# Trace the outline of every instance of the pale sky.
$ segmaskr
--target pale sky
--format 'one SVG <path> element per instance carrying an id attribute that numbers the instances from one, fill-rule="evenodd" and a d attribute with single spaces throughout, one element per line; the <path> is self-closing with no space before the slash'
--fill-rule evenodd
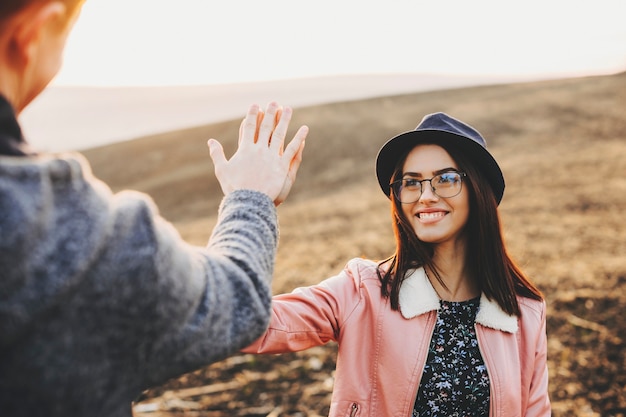
<path id="1" fill-rule="evenodd" d="M 613 73 L 626 70 L 626 0 L 534 0 L 518 1 L 492 0 L 425 1 L 417 0 L 222 0 L 87 0 L 80 18 L 69 40 L 63 68 L 52 84 L 110 86 L 215 84 L 344 74 L 407 73 L 544 76 L 548 78 Z"/>
<path id="2" fill-rule="evenodd" d="M 295 107 L 335 101 L 471 85 L 608 74 L 626 71 L 626 0 L 315 0 L 88 0 L 69 39 L 63 67 L 52 86 L 89 86 L 104 87 L 163 86 L 159 88 L 114 88 L 48 89 L 21 114 L 21 121 L 28 139 L 40 148 L 52 150 L 80 149 L 150 134 L 240 117 L 251 103 L 264 104 L 271 100 Z"/>

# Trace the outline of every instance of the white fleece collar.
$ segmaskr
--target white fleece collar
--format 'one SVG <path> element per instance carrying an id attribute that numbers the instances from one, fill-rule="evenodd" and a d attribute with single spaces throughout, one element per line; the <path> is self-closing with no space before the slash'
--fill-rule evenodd
<path id="1" fill-rule="evenodd" d="M 409 276 L 403 281 L 399 294 L 399 304 L 401 313 L 404 318 L 409 319 L 433 310 L 439 311 L 440 307 L 440 300 L 432 285 L 427 277 L 423 268 L 418 268 Z M 476 318 L 476 322 L 483 326 L 510 333 L 516 333 L 518 329 L 517 317 L 506 314 L 496 302 L 490 300 L 482 293 L 480 300 L 479 308 Z"/>

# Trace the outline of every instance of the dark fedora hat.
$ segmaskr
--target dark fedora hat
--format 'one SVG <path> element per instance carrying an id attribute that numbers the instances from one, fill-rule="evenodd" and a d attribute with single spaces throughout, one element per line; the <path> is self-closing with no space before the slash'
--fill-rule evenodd
<path id="1" fill-rule="evenodd" d="M 390 197 L 390 183 L 396 164 L 401 157 L 416 145 L 425 142 L 448 144 L 456 147 L 473 160 L 486 177 L 493 191 L 499 205 L 504 193 L 505 183 L 501 169 L 496 161 L 486 148 L 486 142 L 482 135 L 474 128 L 444 113 L 440 112 L 426 115 L 415 129 L 398 135 L 387 141 L 379 150 L 376 162 L 376 172 L 379 184 L 386 196 Z"/>

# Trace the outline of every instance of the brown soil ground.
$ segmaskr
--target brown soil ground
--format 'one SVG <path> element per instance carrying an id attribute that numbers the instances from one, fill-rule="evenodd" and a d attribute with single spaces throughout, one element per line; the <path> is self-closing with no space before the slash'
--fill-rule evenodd
<path id="1" fill-rule="evenodd" d="M 297 109 L 293 127 L 305 122 L 311 129 L 298 181 L 288 201 L 280 207 L 281 235 L 274 286 L 275 293 L 290 291 L 297 286 L 314 284 L 339 272 L 349 258 L 363 256 L 379 260 L 391 254 L 393 247 L 387 201 L 378 189 L 373 172 L 373 161 L 379 147 L 389 137 L 415 127 L 424 114 L 441 110 L 471 123 L 487 137 L 491 151 L 501 163 L 508 185 L 500 211 L 510 252 L 543 291 L 548 305 L 548 324 L 550 388 L 554 416 L 626 416 L 626 408 L 626 221 L 626 73 L 609 76 L 459 89 L 347 102 Z M 332 389 L 336 346 L 332 344 L 303 352 L 276 356 L 237 355 L 145 392 L 133 407 L 136 417 L 208 416 L 327 416 Z M 165 217 L 173 222 L 189 242 L 203 245 L 209 236 L 220 195 L 204 143 L 209 136 L 228 140 L 227 153 L 234 149 L 239 120 L 171 133 L 86 151 L 96 174 L 117 189 L 132 188 L 147 192 L 155 199 Z"/>

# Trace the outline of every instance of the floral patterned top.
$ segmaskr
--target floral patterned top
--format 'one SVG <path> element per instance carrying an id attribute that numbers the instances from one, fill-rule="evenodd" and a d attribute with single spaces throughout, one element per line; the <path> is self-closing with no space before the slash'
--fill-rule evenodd
<path id="1" fill-rule="evenodd" d="M 440 301 L 441 306 L 432 338 L 427 359 L 413 412 L 413 417 L 430 417 L 441 416 L 464 417 L 489 415 L 490 388 L 487 370 L 480 352 L 474 324 L 480 297 L 466 301 L 458 302 Z"/>

